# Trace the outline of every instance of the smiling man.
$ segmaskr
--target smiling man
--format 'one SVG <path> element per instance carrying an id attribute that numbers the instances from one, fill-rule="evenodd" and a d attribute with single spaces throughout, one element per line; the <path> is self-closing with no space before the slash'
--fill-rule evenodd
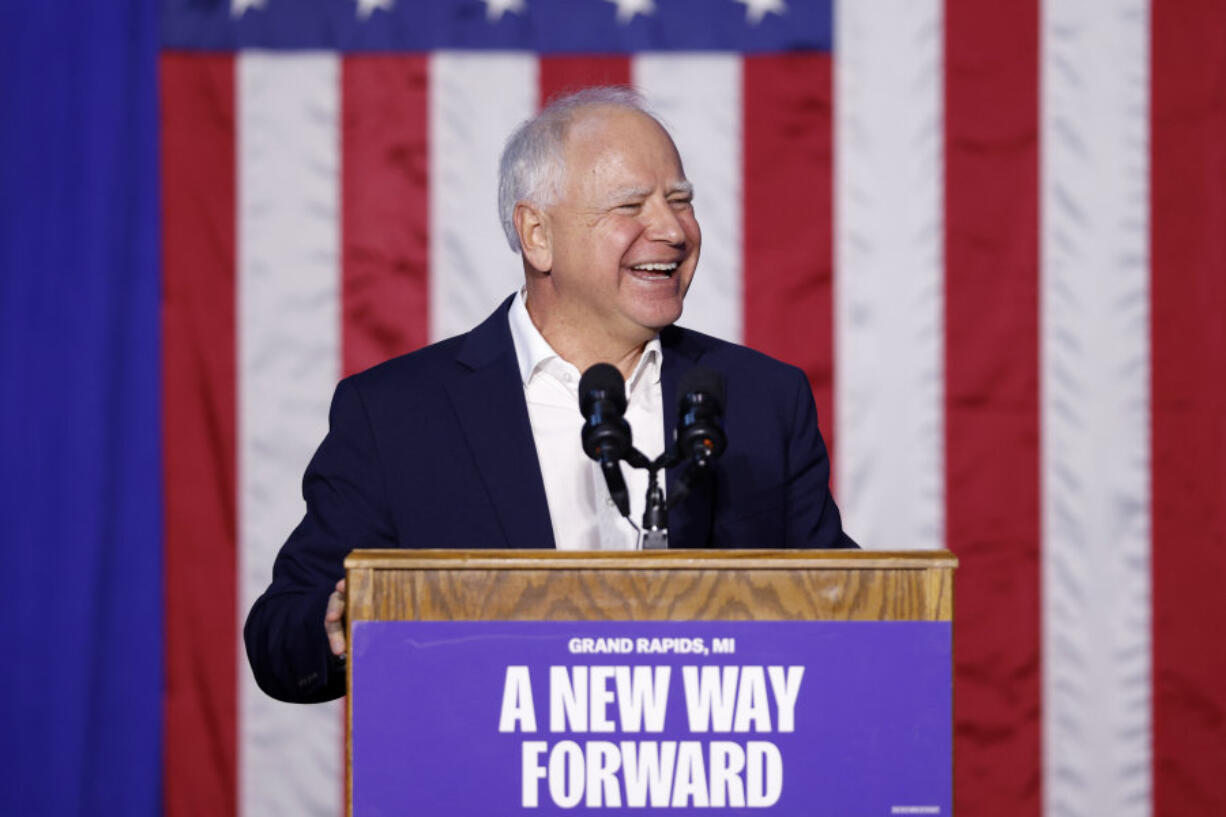
<path id="1" fill-rule="evenodd" d="M 633 99 L 627 92 L 605 91 L 569 98 L 522 128 L 510 141 L 504 161 L 503 212 L 511 205 L 509 241 L 523 256 L 527 310 L 535 326 L 559 356 L 583 370 L 597 362 L 613 362 L 628 379 L 646 343 L 680 317 L 684 299 L 697 265 L 702 235 L 694 214 L 692 185 L 686 180 L 675 146 L 659 122 L 629 104 Z M 551 178 L 541 191 L 530 189 L 532 141 L 564 134 L 565 138 L 550 151 L 561 155 L 547 166 Z M 591 104 L 586 97 L 617 99 L 623 104 Z"/>
<path id="2" fill-rule="evenodd" d="M 357 548 L 534 548 L 632 550 L 639 546 L 638 530 L 615 510 L 598 466 L 581 451 L 578 385 L 581 373 L 597 362 L 613 363 L 626 378 L 627 412 L 636 446 L 651 458 L 661 453 L 674 434 L 678 382 L 697 365 L 724 375 L 728 448 L 706 479 L 669 513 L 670 548 L 731 548 L 853 547 L 828 489 L 829 466 L 808 381 L 801 371 L 756 352 L 675 326 L 698 264 L 701 240 L 690 181 L 669 134 L 628 88 L 595 88 L 556 101 L 510 136 L 500 164 L 499 210 L 508 241 L 523 261 L 524 285 L 475 329 L 341 381 L 333 398 L 329 432 L 309 466 L 302 486 L 308 511 L 276 557 L 271 585 L 251 609 L 244 632 L 249 659 L 262 690 L 282 700 L 310 702 L 345 694 L 343 558 Z M 646 485 L 644 472 L 623 467 L 634 520 L 642 515 Z"/>

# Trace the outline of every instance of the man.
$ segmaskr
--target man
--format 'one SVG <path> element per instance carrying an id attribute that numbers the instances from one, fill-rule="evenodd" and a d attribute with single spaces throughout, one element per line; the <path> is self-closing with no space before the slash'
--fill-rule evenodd
<path id="1" fill-rule="evenodd" d="M 344 557 L 351 549 L 389 547 L 635 549 L 638 531 L 614 511 L 597 466 L 581 451 L 577 386 L 581 372 L 599 361 L 614 364 L 627 380 L 629 418 L 638 448 L 654 458 L 673 436 L 677 384 L 681 374 L 698 364 L 724 374 L 727 388 L 725 424 L 730 444 L 713 473 L 670 513 L 670 547 L 851 547 L 828 489 L 829 467 L 808 382 L 800 371 L 738 346 L 674 327 L 699 258 L 701 235 L 693 207 L 693 190 L 671 139 L 631 90 L 592 89 L 553 103 L 511 136 L 501 162 L 500 210 L 508 241 L 522 256 L 525 286 L 472 332 L 393 360 L 340 382 L 332 404 L 329 431 L 303 479 L 308 513 L 277 556 L 272 585 L 253 607 L 244 630 L 248 654 L 260 688 L 279 699 L 308 702 L 344 695 Z M 641 513 L 646 477 L 626 468 L 635 519 Z"/>

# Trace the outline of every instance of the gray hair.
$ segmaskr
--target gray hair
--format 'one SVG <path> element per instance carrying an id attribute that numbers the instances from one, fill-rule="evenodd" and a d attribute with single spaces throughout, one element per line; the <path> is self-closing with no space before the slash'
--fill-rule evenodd
<path id="1" fill-rule="evenodd" d="M 587 107 L 610 106 L 633 110 L 659 120 L 648 110 L 641 94 L 627 86 L 596 86 L 553 99 L 535 116 L 522 123 L 510 136 L 501 155 L 499 170 L 498 202 L 500 221 L 511 249 L 516 252 L 522 250 L 514 222 L 514 211 L 518 202 L 525 201 L 539 207 L 551 206 L 559 199 L 565 169 L 563 148 L 567 132 L 578 111 Z"/>

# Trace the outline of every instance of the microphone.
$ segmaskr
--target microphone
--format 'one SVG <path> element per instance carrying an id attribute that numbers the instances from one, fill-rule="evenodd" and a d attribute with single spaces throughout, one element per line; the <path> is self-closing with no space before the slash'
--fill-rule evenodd
<path id="1" fill-rule="evenodd" d="M 629 516 L 629 496 L 618 462 L 631 450 L 632 437 L 630 427 L 623 415 L 626 409 L 625 384 L 619 369 L 607 363 L 596 363 L 581 376 L 578 392 L 580 408 L 584 421 L 581 436 L 583 450 L 588 457 L 599 462 L 610 495 L 622 516 Z"/>
<path id="2" fill-rule="evenodd" d="M 721 374 L 702 367 L 696 367 L 689 370 L 682 376 L 678 389 L 677 449 L 682 459 L 690 462 L 694 468 L 700 471 L 707 469 L 726 449 L 727 439 L 722 423 L 725 394 L 725 384 Z"/>

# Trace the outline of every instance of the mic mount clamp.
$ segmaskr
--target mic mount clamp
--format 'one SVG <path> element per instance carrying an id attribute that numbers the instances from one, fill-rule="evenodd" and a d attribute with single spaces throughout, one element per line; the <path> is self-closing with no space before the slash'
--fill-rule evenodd
<path id="1" fill-rule="evenodd" d="M 643 550 L 668 550 L 668 530 L 667 511 L 682 497 L 688 492 L 688 485 L 675 499 L 671 497 L 666 502 L 659 480 L 659 472 L 679 464 L 681 460 L 676 450 L 666 452 L 654 460 L 650 460 L 633 446 L 623 458 L 632 467 L 648 470 L 648 488 L 641 529 Z"/>

